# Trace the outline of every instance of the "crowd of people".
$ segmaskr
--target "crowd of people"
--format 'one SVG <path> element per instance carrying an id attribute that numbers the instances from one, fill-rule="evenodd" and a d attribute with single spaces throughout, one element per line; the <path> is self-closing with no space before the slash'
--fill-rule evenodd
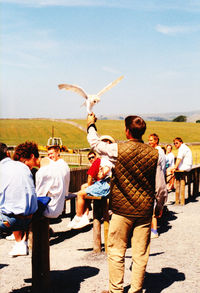
<path id="1" fill-rule="evenodd" d="M 88 180 L 81 188 L 77 195 L 76 208 L 76 214 L 73 220 L 68 225 L 68 229 L 79 229 L 89 224 L 88 216 L 89 206 L 86 196 L 109 196 L 109 202 L 111 213 L 108 240 L 109 289 L 109 293 L 123 292 L 124 266 L 125 254 L 129 237 L 131 236 L 132 254 L 133 262 L 131 284 L 129 293 L 138 293 L 142 292 L 145 271 L 149 256 L 150 244 L 150 238 L 158 238 L 157 219 L 162 216 L 163 207 L 167 200 L 168 192 L 175 188 L 174 175 L 175 170 L 190 170 L 192 166 L 192 154 L 190 149 L 179 136 L 174 139 L 174 145 L 178 152 L 176 159 L 172 151 L 172 144 L 162 148 L 159 144 L 159 137 L 156 133 L 149 134 L 149 143 L 144 143 L 142 138 L 146 130 L 146 123 L 140 116 L 128 116 L 125 120 L 125 132 L 127 141 L 116 143 L 110 135 L 99 136 L 97 132 L 95 113 L 87 115 L 87 137 L 91 150 L 88 154 L 88 159 L 91 165 L 88 171 Z M 30 142 L 25 142 L 16 147 L 12 159 L 5 143 L 0 143 L 0 233 L 14 234 L 15 244 L 9 256 L 28 255 L 28 249 L 27 243 L 29 226 L 38 211 L 39 204 L 38 198 L 48 196 L 50 200 L 42 215 L 49 218 L 57 218 L 63 212 L 65 197 L 69 192 L 70 170 L 68 164 L 60 156 L 60 150 L 58 146 L 51 146 L 48 150 L 48 157 L 40 159 L 37 144 Z"/>

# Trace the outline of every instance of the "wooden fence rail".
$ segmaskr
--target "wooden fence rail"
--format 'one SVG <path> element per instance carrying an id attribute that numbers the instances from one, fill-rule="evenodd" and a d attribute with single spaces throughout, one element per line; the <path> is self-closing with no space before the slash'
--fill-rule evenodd
<path id="1" fill-rule="evenodd" d="M 193 166 L 191 170 L 189 171 L 175 171 L 176 188 L 175 195 L 175 203 L 178 204 L 184 205 L 185 204 L 186 192 L 186 184 L 188 187 L 188 199 L 191 200 L 191 199 L 196 197 L 199 193 L 200 173 L 200 165 L 196 165 L 198 166 Z"/>
<path id="2" fill-rule="evenodd" d="M 88 166 L 89 164 L 87 154 L 83 153 L 69 154 L 71 153 L 61 152 L 60 155 L 61 158 L 70 165 L 84 166 Z M 45 157 L 47 156 L 47 152 L 43 151 L 39 151 L 40 157 L 45 156 Z"/>

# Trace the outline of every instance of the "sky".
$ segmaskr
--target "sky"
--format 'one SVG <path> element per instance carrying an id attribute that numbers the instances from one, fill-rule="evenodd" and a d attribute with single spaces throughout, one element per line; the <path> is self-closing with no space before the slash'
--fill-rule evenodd
<path id="1" fill-rule="evenodd" d="M 85 99 L 74 92 L 58 89 L 58 84 L 63 83 L 81 86 L 88 94 L 95 94 L 108 84 L 123 74 L 124 79 L 109 91 L 102 96 L 99 104 L 95 105 L 94 111 L 97 116 L 140 114 L 195 111 L 200 109 L 200 1 L 194 0 L 73 0 L 0 0 L 1 7 L 0 24 L 0 63 L 0 118 L 86 118 L 86 107 L 80 107 Z"/>

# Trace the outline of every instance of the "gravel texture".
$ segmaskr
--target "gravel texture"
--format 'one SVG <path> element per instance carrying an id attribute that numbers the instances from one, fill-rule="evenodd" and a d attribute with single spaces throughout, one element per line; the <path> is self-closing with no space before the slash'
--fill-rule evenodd
<path id="1" fill-rule="evenodd" d="M 144 292 L 149 293 L 156 293 L 160 292 L 173 293 L 200 293 L 200 287 L 199 283 L 200 275 L 200 198 L 198 197 L 193 201 L 188 202 L 185 206 L 178 206 L 174 204 L 174 193 L 170 193 L 164 215 L 159 224 L 159 238 L 152 240 L 150 256 L 146 272 L 144 286 Z M 57 292 L 62 293 L 99 293 L 103 290 L 108 289 L 108 277 L 107 258 L 105 253 L 95 254 L 92 251 L 93 244 L 92 223 L 91 218 L 91 225 L 79 231 L 68 231 L 66 227 L 69 221 L 69 217 L 65 217 L 61 222 L 51 225 L 54 231 L 54 235 L 50 239 L 50 250 L 51 282 L 52 293 Z M 20 293 L 31 292 L 31 250 L 29 255 L 14 258 L 10 258 L 8 254 L 14 243 L 3 238 L 0 241 L 0 275 L 1 293 L 20 292 Z M 131 249 L 129 245 L 126 255 L 125 264 L 124 292 L 128 292 L 131 275 Z"/>

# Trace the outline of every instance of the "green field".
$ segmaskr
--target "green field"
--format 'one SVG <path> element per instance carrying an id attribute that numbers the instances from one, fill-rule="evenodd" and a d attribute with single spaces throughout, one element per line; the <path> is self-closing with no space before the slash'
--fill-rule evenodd
<path id="1" fill-rule="evenodd" d="M 86 133 L 73 125 L 62 122 L 45 119 L 0 119 L 0 141 L 10 145 L 16 145 L 25 141 L 34 141 L 38 143 L 38 145 L 46 145 L 48 139 L 52 134 L 52 126 L 54 126 L 54 136 L 62 138 L 63 144 L 72 149 L 88 147 L 89 146 L 86 138 Z M 147 129 L 143 139 L 147 143 L 149 134 L 156 132 L 160 138 L 161 144 L 172 143 L 174 138 L 178 136 L 182 138 L 184 142 L 188 143 L 195 142 L 200 142 L 200 124 L 196 123 L 172 122 L 163 122 L 147 121 Z M 124 121 L 120 120 L 98 120 L 96 123 L 99 135 L 108 134 L 112 136 L 117 140 L 125 140 L 124 127 Z M 200 163 L 200 146 L 193 146 L 191 148 L 193 152 L 194 163 Z M 70 120 L 79 124 L 84 127 L 86 127 L 86 120 Z M 176 154 L 175 148 L 174 153 Z"/>
<path id="2" fill-rule="evenodd" d="M 151 121 L 147 121 L 147 128 L 146 132 L 144 136 L 144 142 L 148 141 L 148 136 L 152 133 L 156 133 L 159 135 L 161 143 L 172 143 L 175 137 L 181 137 L 184 142 L 200 142 L 200 124 L 196 123 L 173 122 L 163 122 Z M 118 140 L 125 140 L 124 127 L 124 121 L 120 120 L 98 120 L 97 123 L 98 132 L 102 134 L 109 134 Z M 86 122 L 82 120 L 73 120 L 83 126 L 86 126 Z"/>

